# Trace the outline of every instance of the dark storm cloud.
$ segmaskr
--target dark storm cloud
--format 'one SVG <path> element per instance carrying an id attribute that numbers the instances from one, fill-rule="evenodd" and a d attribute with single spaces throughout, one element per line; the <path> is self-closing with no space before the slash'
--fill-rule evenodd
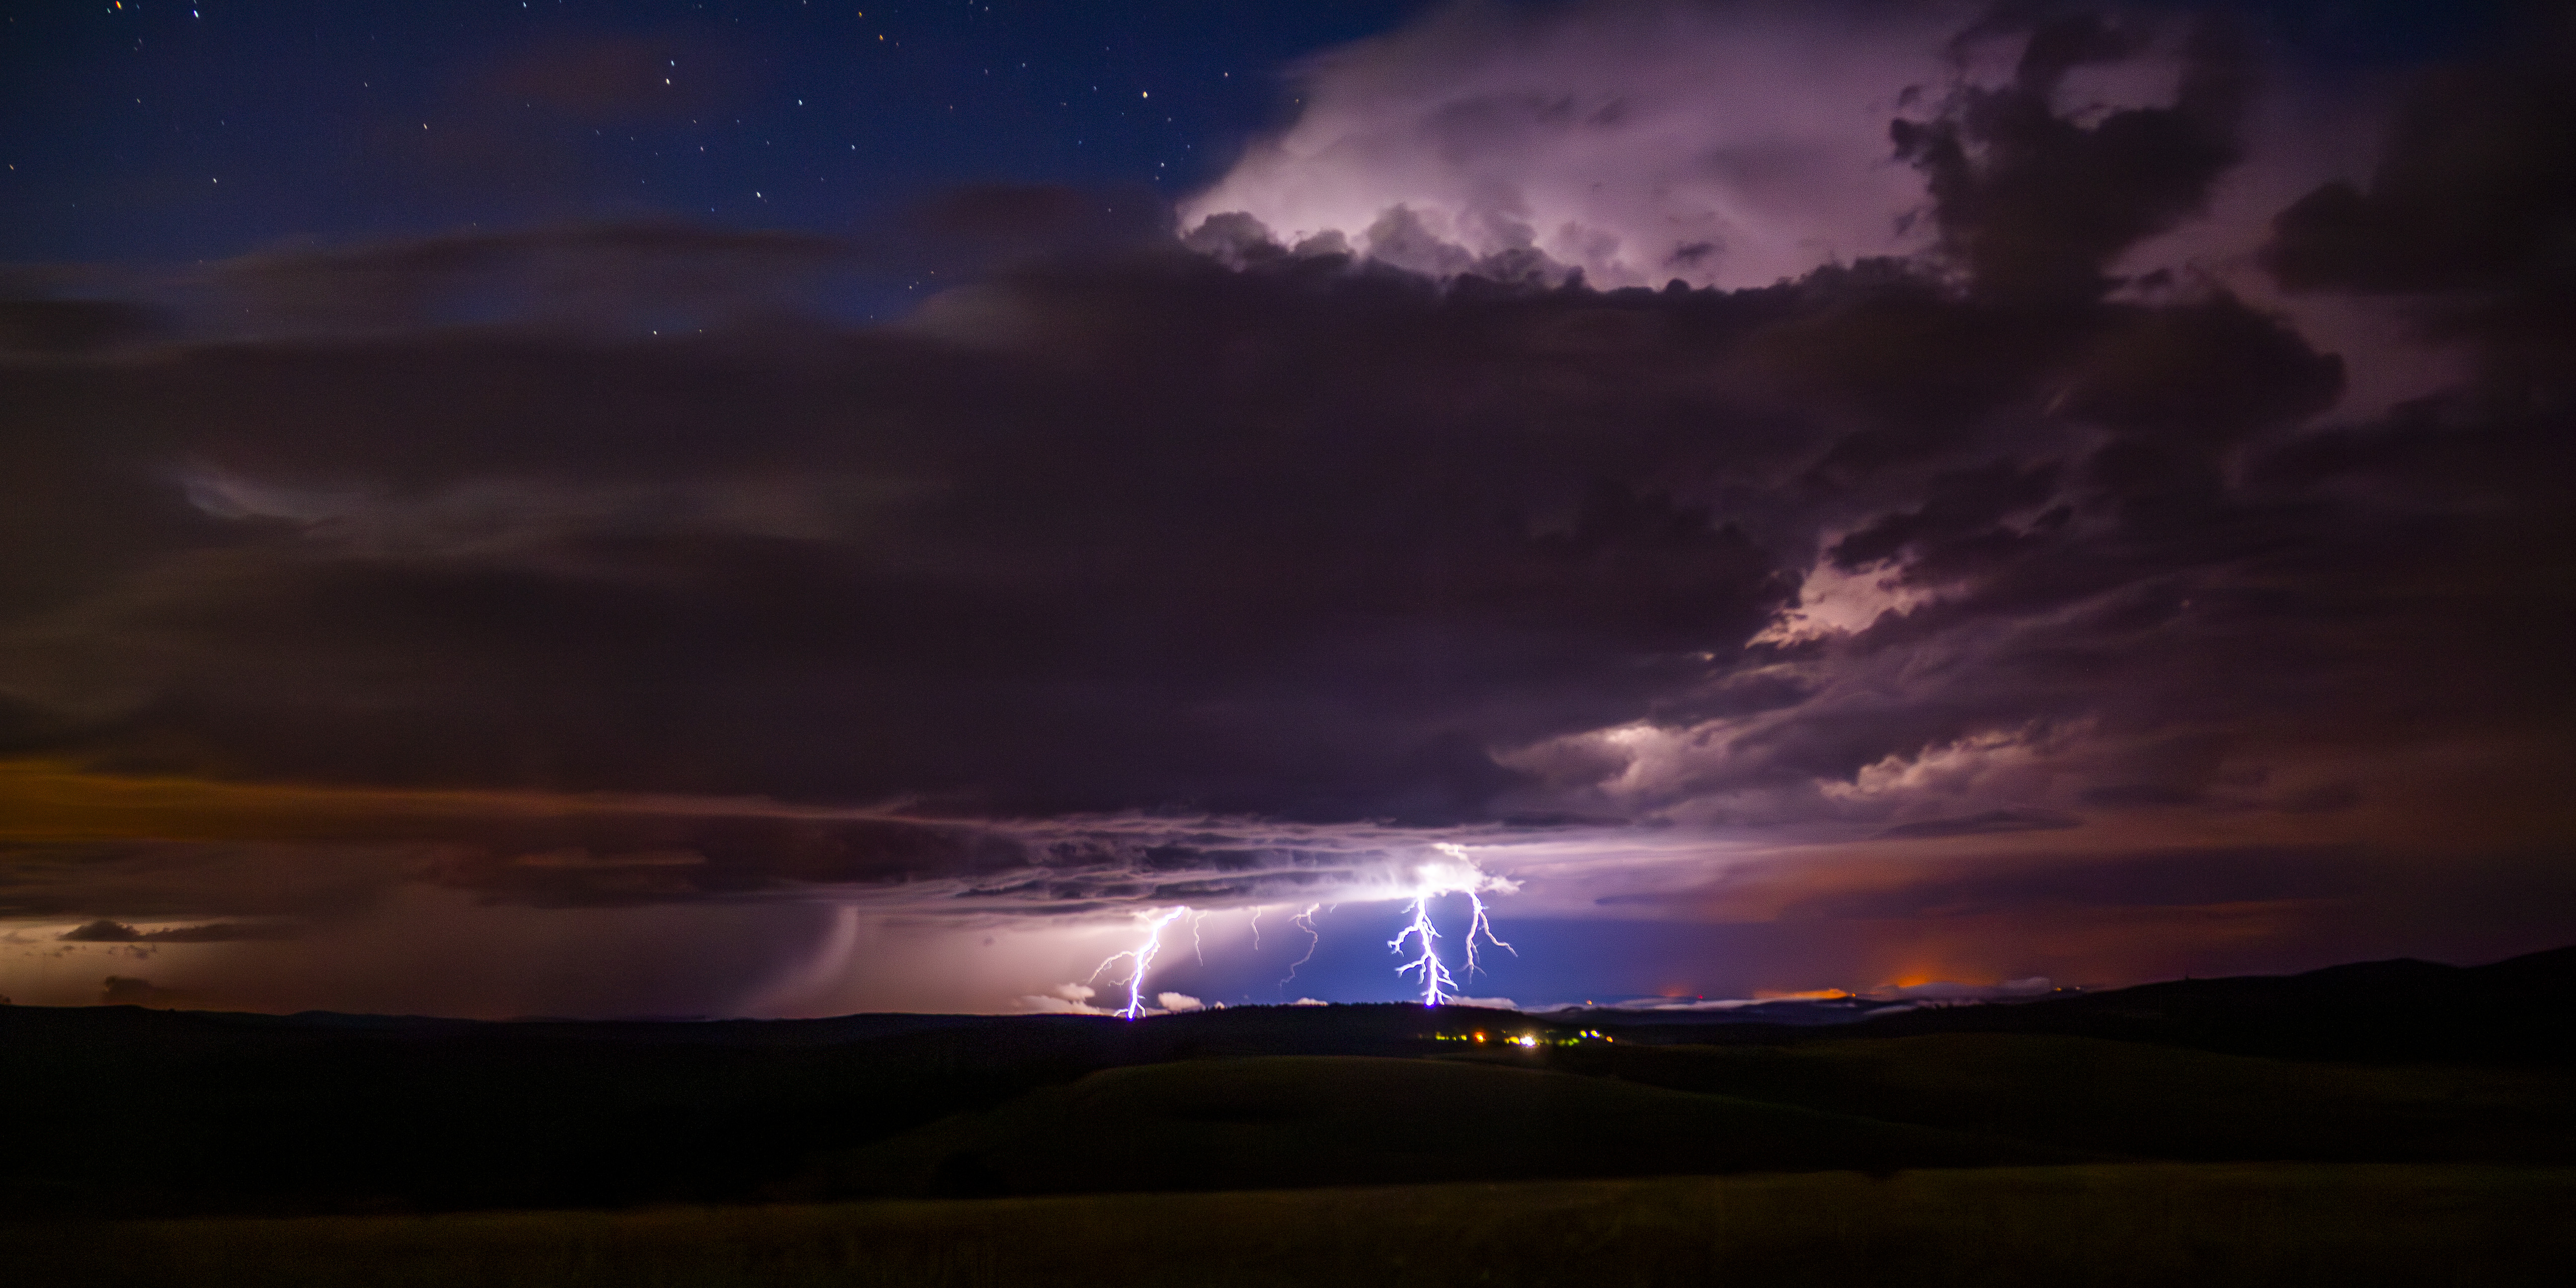
<path id="1" fill-rule="evenodd" d="M 209 917 L 264 918 L 272 925 L 346 917 L 370 907 L 388 889 L 422 878 L 431 856 L 419 845 L 373 846 L 151 838 L 88 842 L 0 841 L 0 916 L 57 922 L 70 919 L 175 921 Z"/>
<path id="2" fill-rule="evenodd" d="M 2084 827 L 2435 825 L 2404 793 L 2423 762 L 2466 777 L 2567 751 L 2564 407 L 2497 407 L 2482 385 L 2359 425 L 2328 420 L 2349 357 L 2207 281 L 2112 282 L 2119 254 L 2192 215 L 2235 158 L 2250 72 L 2222 29 L 2190 42 L 2173 105 L 2083 114 L 2052 97 L 2069 70 L 2145 57 L 2146 42 L 2106 19 L 1983 26 L 1975 40 L 2024 42 L 2015 77 L 1899 121 L 1892 146 L 1927 176 L 1939 254 L 1835 266 L 1761 290 L 1592 290 L 1510 265 L 1440 281 L 1324 245 L 1278 246 L 1254 220 L 1210 221 L 1183 246 L 1025 258 L 876 331 L 833 326 L 801 291 L 845 251 L 810 238 L 588 228 L 236 261 L 207 288 L 302 325 L 84 357 L 12 357 L 0 465 L 0 747 L 90 774 L 497 797 L 308 835 L 240 825 L 189 842 L 243 863 L 289 863 L 292 846 L 368 852 L 372 876 L 551 906 L 732 899 L 821 887 L 906 891 L 1008 911 L 1260 903 L 1346 888 L 1428 840 L 1529 819 L 1739 827 L 1930 846 Z M 71 917 L 154 915 L 136 864 L 167 829 L 9 878 L 15 909 Z M 1086 207 L 1041 193 L 982 191 L 924 215 L 965 242 L 1096 246 Z M 2284 864 L 2244 847 L 2101 879 L 2242 893 Z M 2040 876 L 1898 899 L 2046 901 Z M 604 793 L 698 802 L 682 810 L 563 806 Z M 635 334 L 657 300 L 692 320 L 687 338 Z M 537 794 L 578 816 L 528 817 L 501 794 Z M 2354 199 L 2403 213 L 2399 180 Z M 2525 797 L 2501 814 L 2564 823 Z"/>
<path id="3" fill-rule="evenodd" d="M 343 338 L 370 332 L 493 323 L 638 332 L 657 326 L 675 331 L 813 311 L 818 299 L 862 259 L 858 248 L 840 239 L 805 233 L 717 229 L 671 221 L 561 226 L 503 233 L 460 233 L 396 243 L 254 254 L 221 263 L 207 281 L 219 303 L 204 324 L 268 339 L 297 334 Z"/>
<path id="4" fill-rule="evenodd" d="M 2360 882 L 2361 866 L 2355 852 L 2333 847 L 2233 847 L 2094 858 L 2058 855 L 1935 867 L 1892 886 L 1815 894 L 1792 899 L 1778 913 L 1785 919 L 1897 919 L 1970 916 L 2051 907 L 2090 908 L 2193 907 L 2349 895 Z"/>
<path id="5" fill-rule="evenodd" d="M 61 941 L 88 943 L 212 943 L 293 938 L 292 928 L 267 925 L 224 923 L 176 926 L 147 931 L 107 919 L 100 919 L 79 926 L 58 936 Z"/>
<path id="6" fill-rule="evenodd" d="M 2566 238 L 2576 215 L 2576 106 L 2564 91 L 2572 32 L 2563 24 L 2522 56 L 2479 65 L 2442 67 L 2423 73 L 2409 90 L 2383 140 L 2379 162 L 2365 185 L 2339 181 L 2323 185 L 2278 214 L 2263 260 L 2292 289 L 2415 293 L 2487 290 L 2531 285 L 2567 274 Z"/>
<path id="7" fill-rule="evenodd" d="M 915 877 L 961 875 L 1026 865 L 1017 846 L 951 829 L 927 828 L 889 821 L 795 819 L 750 814 L 684 817 L 627 814 L 498 823 L 488 819 L 472 819 L 427 869 L 429 881 L 497 898 L 546 906 L 592 906 L 750 894 L 792 885 L 887 885 Z"/>
<path id="8" fill-rule="evenodd" d="M 366 913 L 399 885 L 456 891 L 481 902 L 556 909 L 617 908 L 676 902 L 748 902 L 832 892 L 934 916 L 1085 915 L 1150 900 L 1212 908 L 1337 897 L 1382 876 L 1420 841 L 1395 829 L 1117 816 L 992 822 L 934 820 L 754 800 L 280 786 L 166 779 L 138 781 L 112 775 L 51 773 L 21 764 L 0 767 L 0 918 L 51 919 L 112 911 L 59 935 L 66 942 L 195 942 L 284 937 L 296 922 L 333 923 Z M 141 931 L 123 921 L 168 921 L 187 914 L 262 919 Z"/>
<path id="9" fill-rule="evenodd" d="M 2495 391 L 2544 400 L 2564 399 L 2569 389 L 2567 355 L 2576 344 L 2576 187 L 2576 111 L 2564 89 L 2576 59 L 2576 21 L 2543 7 L 2514 53 L 2467 65 L 2438 67 L 2419 74 L 2399 105 L 2366 185 L 2341 180 L 2318 187 L 2278 214 L 2260 259 L 2288 291 L 2411 296 L 2426 333 L 2473 346 Z"/>
<path id="10" fill-rule="evenodd" d="M 158 329 L 158 318 L 153 310 L 119 300 L 45 299 L 0 300 L 0 352 L 79 353 L 103 349 L 148 337 Z"/>
<path id="11" fill-rule="evenodd" d="M 1248 279 L 1178 258 L 1031 282 L 1011 306 L 1071 310 L 1085 332 L 1005 355 L 896 336 L 852 338 L 782 364 L 686 345 L 655 353 L 443 338 L 356 347 L 193 350 L 164 357 L 147 377 L 70 368 L 25 373 L 36 403 L 127 442 L 165 521 L 203 536 L 81 605 L 129 645 L 176 643 L 189 660 L 91 728 L 139 767 L 197 737 L 251 752 L 274 772 L 388 782 L 538 782 L 667 790 L 988 794 L 1032 808 L 1176 808 L 1457 819 L 1510 779 L 1482 750 L 1490 731 L 1447 710 L 1525 684 L 1543 704 L 1652 690 L 1651 670 L 1741 643 L 1788 592 L 1756 541 L 1697 505 L 1583 463 L 1597 447 L 1511 430 L 1493 443 L 1405 387 L 1413 368 L 1480 341 L 1544 349 L 1563 304 L 1540 299 L 1461 307 L 1405 278 Z M 19 659 L 91 694 L 71 618 L 12 634 Z M 389 680 L 403 714 L 392 723 L 346 718 Z M 1397 482 L 1423 467 L 1453 474 L 1445 496 Z M 1362 362 L 1348 388 L 1316 387 L 1304 373 Z M 1575 388 L 1550 401 L 1597 424 Z M 703 764 L 669 764 L 675 734 Z M 1579 380 L 1581 356 L 1549 362 Z"/>
<path id="12" fill-rule="evenodd" d="M 934 913 L 942 901 L 956 915 L 1081 915 L 1143 903 L 1186 903 L 1202 909 L 1263 903 L 1350 887 L 1385 851 L 1344 841 L 1328 849 L 1285 843 L 1242 827 L 1121 829 L 1108 819 L 1087 825 L 928 825 L 898 820 L 839 820 L 747 813 L 689 817 L 624 815 L 502 828 L 480 820 L 426 869 L 426 880 L 491 899 L 542 906 L 608 906 L 832 889 L 893 893 L 918 912 Z"/>
<path id="13" fill-rule="evenodd" d="M 2202 210 L 2212 181 L 2242 158 L 2238 135 L 2251 86 L 2248 53 L 2224 24 L 2206 19 L 2192 36 L 2173 105 L 2116 110 L 2089 124 L 2064 114 L 2055 100 L 2069 73 L 2084 66 L 2126 62 L 2149 51 L 2153 32 L 2092 12 L 2006 4 L 1959 36 L 1959 45 L 2016 36 L 2023 41 L 2013 79 L 2007 87 L 1962 89 L 1946 115 L 1928 122 L 1900 119 L 1889 127 L 1897 152 L 1926 174 L 1942 245 L 1966 268 L 1980 293 L 2024 302 L 2090 298 L 2108 288 L 2102 267 L 2115 253 Z"/>
<path id="14" fill-rule="evenodd" d="M 2071 816 L 2045 811 L 1998 809 L 1958 818 L 1920 820 L 1888 828 L 1878 834 L 1880 839 L 1922 839 L 2018 832 L 2063 830 L 2079 826 L 2081 821 Z"/>

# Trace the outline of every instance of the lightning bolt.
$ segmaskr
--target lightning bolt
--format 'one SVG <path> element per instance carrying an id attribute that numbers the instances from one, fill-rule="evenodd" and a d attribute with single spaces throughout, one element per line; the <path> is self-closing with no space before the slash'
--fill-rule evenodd
<path id="1" fill-rule="evenodd" d="M 1432 942 L 1438 937 L 1429 913 L 1430 895 L 1426 893 L 1415 898 L 1408 906 L 1409 924 L 1389 945 L 1391 950 L 1401 954 L 1408 939 L 1418 941 L 1420 955 L 1396 969 L 1399 976 L 1418 969 L 1422 976 L 1425 1006 L 1436 1006 L 1447 997 L 1456 983 L 1438 957 Z"/>
<path id="2" fill-rule="evenodd" d="M 1121 1018 L 1132 1020 L 1141 1017 L 1145 1011 L 1142 999 L 1142 988 L 1152 964 L 1160 949 L 1160 935 L 1169 924 L 1189 911 L 1186 907 L 1146 914 L 1146 937 L 1137 947 L 1111 955 L 1097 967 L 1090 978 L 1096 980 L 1114 964 L 1124 959 L 1131 963 L 1132 969 L 1120 982 L 1126 986 L 1128 994 L 1127 1005 L 1118 1012 Z"/>
<path id="3" fill-rule="evenodd" d="M 1436 1006 L 1457 1000 L 1462 979 L 1472 982 L 1481 972 L 1479 945 L 1517 954 L 1517 948 L 1496 934 L 1483 895 L 1513 893 L 1521 887 L 1514 880 L 1484 871 L 1465 846 L 1443 843 L 1431 845 L 1438 857 L 1426 856 L 1408 870 L 1409 881 L 1375 887 L 1366 895 L 1370 902 L 1403 900 L 1405 921 L 1402 930 L 1387 943 L 1390 951 L 1405 959 L 1396 969 L 1399 977 L 1415 976 L 1421 985 L 1423 1005 Z M 1145 986 L 1162 950 L 1165 931 L 1187 917 L 1194 955 L 1205 964 L 1203 929 L 1208 912 L 1179 906 L 1138 912 L 1142 935 L 1135 946 L 1110 955 L 1091 973 L 1091 982 L 1108 975 L 1127 992 L 1124 1006 L 1114 1013 L 1131 1020 L 1147 1014 Z M 1435 907 L 1448 895 L 1465 895 L 1470 916 L 1459 941 L 1458 956 L 1464 971 L 1454 975 L 1439 949 Z M 1282 991 L 1320 951 L 1321 935 L 1315 919 L 1328 906 L 1318 901 L 1289 916 L 1290 924 L 1309 935 L 1309 945 L 1280 981 Z M 1248 917 L 1256 951 L 1260 945 L 1259 920 L 1266 907 L 1254 906 Z"/>
<path id="4" fill-rule="evenodd" d="M 1506 941 L 1502 941 L 1494 934 L 1479 890 L 1466 890 L 1472 909 L 1471 925 L 1464 940 L 1464 961 L 1470 980 L 1478 973 L 1476 958 L 1476 939 L 1480 934 L 1489 942 L 1517 956 L 1517 950 Z"/>
<path id="5" fill-rule="evenodd" d="M 1399 976 L 1418 971 L 1423 985 L 1425 1006 L 1435 1006 L 1454 998 L 1457 982 L 1439 958 L 1434 941 L 1439 937 L 1431 917 L 1432 900 L 1445 894 L 1466 894 L 1471 905 L 1471 921 L 1462 941 L 1463 964 L 1470 980 L 1479 972 L 1476 949 L 1478 937 L 1517 956 L 1517 950 L 1494 934 L 1481 895 L 1488 890 L 1507 893 L 1517 889 L 1516 883 L 1484 872 L 1462 846 L 1444 843 L 1433 846 L 1451 861 L 1423 866 L 1417 874 L 1413 896 L 1407 908 L 1408 925 L 1388 946 L 1401 955 L 1409 942 L 1419 954 L 1396 969 Z"/>
<path id="6" fill-rule="evenodd" d="M 1320 946 L 1320 934 L 1313 922 L 1314 915 L 1324 906 L 1319 903 L 1308 905 L 1304 910 L 1291 918 L 1291 924 L 1306 931 L 1310 936 L 1310 945 L 1305 955 L 1292 964 L 1287 975 L 1280 982 L 1281 987 L 1294 980 L 1297 970 L 1310 962 Z"/>

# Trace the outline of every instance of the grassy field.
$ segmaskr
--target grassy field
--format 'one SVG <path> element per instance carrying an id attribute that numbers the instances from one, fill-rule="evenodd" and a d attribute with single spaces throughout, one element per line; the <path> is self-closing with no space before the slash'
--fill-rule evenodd
<path id="1" fill-rule="evenodd" d="M 452 1215 L 0 1225 L 0 1260 L 13 1283 L 104 1285 L 519 1285 L 1015 1285 L 1605 1285 L 2162 1285 L 2477 1286 L 2556 1283 L 2576 1260 L 2576 1170 L 2473 1167 L 2147 1164 L 1904 1172 L 1880 1178 L 1844 1173 L 748 1207 Z"/>
<path id="2" fill-rule="evenodd" d="M 1592 1049 L 1420 1059 L 1295 1055 L 1195 1060 L 1109 1069 L 820 1160 L 771 1196 L 807 1200 L 1233 1189 L 1837 1170 L 1855 1171 L 2132 1161 L 2563 1164 L 2576 1154 L 2576 1087 L 2559 1071 L 2318 1065 L 2079 1038 L 1975 1034 L 1829 1043 L 1798 1047 Z"/>
<path id="3" fill-rule="evenodd" d="M 818 1164 L 798 1198 L 959 1197 L 1114 1191 L 1241 1190 L 1308 1186 L 1813 1170 L 1892 1171 L 1905 1168 L 2074 1163 L 2089 1156 L 2045 1146 L 1720 1095 L 1699 1094 L 1533 1068 L 1436 1060 L 1333 1056 L 1268 1056 L 1123 1067 L 1028 1094 L 988 1112 L 957 1116 Z"/>
<path id="4" fill-rule="evenodd" d="M 46 1107 L 14 1120 L 0 1160 L 0 1218 L 41 1211 L 63 1219 L 529 1210 L 1491 1181 L 2139 1161 L 2576 1165 L 2576 1062 L 2336 1064 L 2061 1034 L 1964 1032 L 1885 1037 L 1802 1031 L 1759 1044 L 1701 1025 L 1702 1044 L 1601 1043 L 1476 1051 L 1432 1037 L 1506 1017 L 1398 1006 L 1232 1008 L 1125 1023 L 1091 1017 L 864 1016 L 815 1022 L 574 1025 L 0 1007 L 0 1103 Z"/>
<path id="5" fill-rule="evenodd" d="M 2373 1066 L 2269 1059 L 2081 1037 L 1975 1033 L 1816 1042 L 1793 1047 L 1619 1046 L 1570 1049 L 1552 1054 L 1550 1067 L 1628 1082 L 2023 1141 L 2091 1153 L 2180 1161 L 2450 1162 L 2549 1164 L 2576 1161 L 2576 1077 L 2564 1068 L 2488 1068 L 2431 1064 Z"/>

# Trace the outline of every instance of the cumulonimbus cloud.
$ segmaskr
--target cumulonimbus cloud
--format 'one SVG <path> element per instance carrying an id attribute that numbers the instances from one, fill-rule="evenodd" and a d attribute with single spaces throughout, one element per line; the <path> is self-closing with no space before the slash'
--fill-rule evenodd
<path id="1" fill-rule="evenodd" d="M 1182 205 L 1184 226 L 1239 211 L 1273 230 L 1284 245 L 1351 249 L 1417 272 L 1520 270 L 1558 276 L 1577 268 L 1595 285 L 1765 285 L 1829 262 L 1899 252 L 1923 244 L 1904 218 L 1922 203 L 1922 182 L 1887 149 L 1887 120 L 1956 79 L 1944 47 L 1963 10 L 1667 3 L 1595 4 L 1521 13 L 1462 5 L 1409 29 L 1321 54 L 1301 70 L 1296 124 L 1256 144 L 1220 183 Z"/>
<path id="2" fill-rule="evenodd" d="M 2284 862 L 2233 885 L 2172 854 L 2358 844 L 2374 854 L 2535 855 L 2567 833 L 2543 785 L 2566 747 L 2565 376 L 2538 355 L 2569 298 L 2546 257 L 2371 267 L 2421 215 L 2411 134 L 2378 177 L 2292 206 L 2267 257 L 2292 289 L 2430 293 L 2437 341 L 2478 355 L 2459 387 L 2365 418 L 2333 410 L 2355 362 L 2211 279 L 2121 280 L 2120 256 L 2190 220 L 2231 171 L 2249 84 L 2224 32 L 2075 12 L 2015 23 L 1853 9 L 1795 28 L 1781 9 L 1643 7 L 1542 19 L 1452 16 L 1318 65 L 1311 114 L 1191 209 L 1258 213 L 1215 243 L 1020 261 L 938 301 L 907 326 L 857 330 L 813 314 L 765 272 L 741 310 L 721 290 L 730 267 L 839 255 L 825 243 L 575 232 L 247 261 L 191 280 L 342 325 L 192 332 L 186 312 L 72 342 L 60 309 L 0 366 L 0 744 L 7 761 L 0 910 L 61 925 L 323 923 L 429 892 L 557 916 L 829 900 L 950 926 L 1114 921 L 1144 907 L 1276 907 L 1390 888 L 1437 843 L 1529 855 L 1528 901 L 1560 910 L 1691 909 L 1739 847 L 1764 850 L 1765 910 L 1854 925 L 2099 902 L 2099 883 L 2027 877 L 2026 862 L 2155 862 L 2240 905 L 2359 907 L 2344 866 Z M 1765 176 L 1743 118 L 1690 78 L 1668 32 L 1741 35 L 1739 61 L 1813 38 L 1832 134 Z M 500 320 L 370 308 L 386 273 L 424 297 L 567 253 L 618 283 L 687 282 L 706 337 L 579 324 L 634 301 L 575 291 Z M 1453 201 L 1448 237 L 1490 213 L 1531 227 L 1437 263 L 1297 247 L 1294 176 L 1329 176 L 1358 218 Z M 1888 259 L 1743 230 L 1693 275 L 1630 262 L 1668 202 L 1744 220 L 1775 198 L 1780 230 L 1920 214 Z M 1887 870 L 1870 890 L 1797 889 L 1796 846 L 1939 856 L 1938 882 Z M 1551 248 L 1544 221 L 1587 164 L 1631 176 L 1617 201 L 1563 216 L 1626 230 L 1608 259 Z M 1734 177 L 1656 186 L 1647 161 L 1734 147 Z M 2554 136 L 2505 134 L 2494 201 Z"/>
<path id="3" fill-rule="evenodd" d="M 2096 127 L 2109 115 L 2214 93 L 2208 75 L 2193 76 L 2189 24 L 2139 13 L 2070 24 L 1966 5 L 1805 5 L 1659 0 L 1521 10 L 1460 4 L 1410 28 L 1319 55 L 1300 70 L 1295 124 L 1256 143 L 1221 181 L 1181 205 L 1182 221 L 1208 249 L 1228 254 L 1256 234 L 1310 254 L 1352 252 L 1416 272 L 1562 280 L 1575 271 L 1595 286 L 1766 286 L 1832 263 L 1919 252 L 1931 245 L 1941 214 L 1964 215 L 1965 193 L 1936 204 L 1923 177 L 1890 143 L 1891 123 L 2034 87 L 2041 117 Z M 2131 170 L 2115 168 L 2052 186 L 2061 208 L 1996 245 L 2026 246 L 2047 230 L 2084 226 L 2083 193 Z M 2092 201 L 2154 221 L 2159 207 L 2136 192 L 2100 190 Z"/>

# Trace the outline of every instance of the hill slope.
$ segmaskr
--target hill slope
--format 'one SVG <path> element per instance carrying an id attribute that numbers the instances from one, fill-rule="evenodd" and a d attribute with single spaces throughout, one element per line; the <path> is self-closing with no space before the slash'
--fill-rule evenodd
<path id="1" fill-rule="evenodd" d="M 1327 1056 L 1275 1056 L 1122 1067 L 1026 1095 L 989 1111 L 951 1118 L 826 1163 L 818 1174 L 820 1194 L 984 1195 L 1147 1190 L 1198 1190 L 1623 1175 L 1920 1168 L 2077 1161 L 2073 1152 L 1766 1102 L 1672 1090 L 1550 1071 L 1441 1060 Z"/>
<path id="2" fill-rule="evenodd" d="M 745 1200 L 800 1184 L 912 1192 L 1309 1184 L 1333 1181 L 1895 1166 L 2083 1155 L 2206 1160 L 2576 1162 L 2576 1069 L 2565 1060 L 2573 951 L 2466 970 L 2388 962 L 2282 979 L 2189 981 L 2058 1001 L 1926 1011 L 1818 1030 L 1709 1025 L 1612 1028 L 1622 1041 L 1477 1049 L 1434 1040 L 1481 1028 L 1564 1038 L 1573 1031 L 1539 1018 L 1405 1005 L 1251 1008 L 1123 1022 L 1097 1017 L 860 1016 L 795 1022 L 530 1023 L 0 1007 L 0 1100 L 12 1106 L 11 1150 L 0 1152 L 0 1214 L 417 1210 Z"/>

